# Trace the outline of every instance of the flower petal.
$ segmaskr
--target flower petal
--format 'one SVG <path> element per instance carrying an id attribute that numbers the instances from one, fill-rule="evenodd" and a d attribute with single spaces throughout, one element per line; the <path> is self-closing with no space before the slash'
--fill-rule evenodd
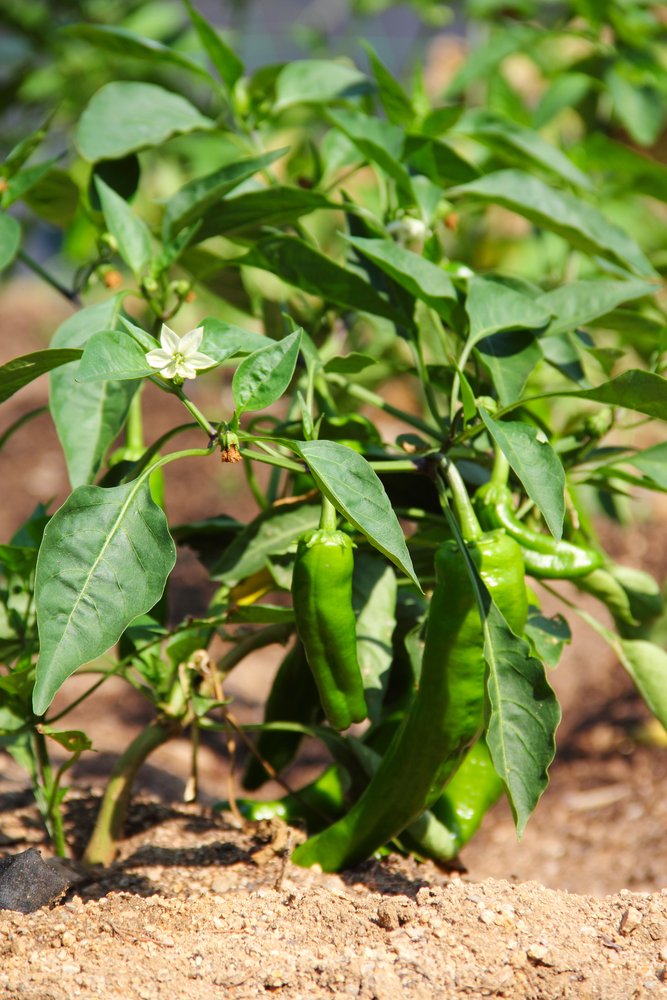
<path id="1" fill-rule="evenodd" d="M 161 376 L 167 379 L 171 379 L 179 374 L 178 365 L 172 362 L 159 372 Z"/>
<path id="2" fill-rule="evenodd" d="M 195 368 L 187 361 L 182 362 L 177 365 L 179 376 L 185 379 L 192 379 L 196 378 L 197 372 Z"/>
<path id="3" fill-rule="evenodd" d="M 203 369 L 208 368 L 216 364 L 216 361 L 207 355 L 200 352 L 196 351 L 187 355 L 186 360 L 189 365 L 196 369 Z"/>
<path id="4" fill-rule="evenodd" d="M 163 324 L 161 329 L 160 338 L 161 347 L 171 354 L 177 351 L 181 350 L 180 345 L 181 338 L 165 324 Z"/>
<path id="5" fill-rule="evenodd" d="M 149 351 L 146 355 L 146 361 L 151 368 L 162 369 L 172 361 L 172 354 L 160 348 Z"/>
<path id="6" fill-rule="evenodd" d="M 200 326 L 186 333 L 180 338 L 178 350 L 182 353 L 187 356 L 197 351 L 202 341 L 204 334 L 204 328 Z"/>

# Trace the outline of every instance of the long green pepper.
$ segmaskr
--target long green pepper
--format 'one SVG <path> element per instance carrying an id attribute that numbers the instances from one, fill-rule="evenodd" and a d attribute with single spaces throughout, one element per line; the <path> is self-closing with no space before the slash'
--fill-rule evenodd
<path id="1" fill-rule="evenodd" d="M 321 528 L 304 535 L 299 541 L 293 573 L 292 594 L 297 631 L 315 680 L 324 712 L 331 725 L 339 731 L 368 717 L 364 688 L 356 650 L 356 621 L 352 603 L 352 582 L 354 566 L 353 544 L 348 535 L 335 529 L 335 510 L 324 500 Z"/>
<path id="2" fill-rule="evenodd" d="M 466 563 L 456 542 L 445 542 L 435 554 L 436 583 L 429 611 L 419 687 L 403 721 L 366 790 L 347 815 L 296 849 L 292 861 L 305 867 L 317 863 L 326 871 L 334 871 L 366 858 L 405 829 L 436 801 L 444 786 L 460 764 L 464 753 L 480 734 L 484 723 L 486 665 L 482 627 L 475 591 Z M 501 531 L 482 533 L 457 472 L 450 466 L 447 473 L 466 543 L 467 552 L 492 597 L 513 630 L 521 635 L 528 616 L 523 562 L 519 545 Z"/>

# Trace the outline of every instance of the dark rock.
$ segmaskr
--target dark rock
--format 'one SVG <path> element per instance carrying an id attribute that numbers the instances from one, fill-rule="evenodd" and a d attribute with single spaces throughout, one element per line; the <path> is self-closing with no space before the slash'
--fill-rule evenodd
<path id="1" fill-rule="evenodd" d="M 70 884 L 63 874 L 43 861 L 40 852 L 33 847 L 22 852 L 0 860 L 0 909 L 7 909 L 25 913 L 30 913 L 50 903 L 62 895 Z"/>

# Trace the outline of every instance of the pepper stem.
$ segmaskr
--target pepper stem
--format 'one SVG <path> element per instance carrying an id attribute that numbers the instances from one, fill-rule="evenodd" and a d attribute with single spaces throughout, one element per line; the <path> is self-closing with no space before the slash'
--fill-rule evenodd
<path id="1" fill-rule="evenodd" d="M 453 506 L 460 525 L 462 535 L 465 541 L 470 542 L 480 539 L 483 533 L 473 508 L 464 483 L 456 467 L 450 460 L 445 458 L 441 460 L 440 467 L 443 471 L 452 495 Z"/>
<path id="2" fill-rule="evenodd" d="M 332 533 L 336 531 L 337 527 L 337 512 L 335 507 L 327 497 L 322 496 L 322 503 L 319 528 L 323 530 Z"/>
<path id="3" fill-rule="evenodd" d="M 490 481 L 493 486 L 506 486 L 508 482 L 510 467 L 508 460 L 502 450 L 496 445 L 494 449 L 494 462 Z"/>

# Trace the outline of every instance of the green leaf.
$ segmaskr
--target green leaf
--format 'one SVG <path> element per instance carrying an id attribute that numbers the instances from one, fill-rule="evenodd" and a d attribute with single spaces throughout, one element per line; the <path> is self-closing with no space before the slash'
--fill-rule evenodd
<path id="1" fill-rule="evenodd" d="M 382 483 L 367 461 L 359 454 L 350 448 L 332 441 L 316 441 L 295 443 L 295 447 L 308 466 L 319 489 L 334 505 L 368 540 L 372 545 L 385 555 L 422 590 L 416 576 L 401 527 Z"/>
<path id="2" fill-rule="evenodd" d="M 407 165 L 426 176 L 435 183 L 444 186 L 467 183 L 479 175 L 479 171 L 465 159 L 447 142 L 427 136 L 413 134 L 407 136 L 404 147 L 404 158 Z"/>
<path id="3" fill-rule="evenodd" d="M 212 568 L 211 578 L 232 586 L 263 569 L 267 564 L 267 560 L 275 556 L 285 554 L 295 549 L 298 538 L 306 532 L 318 527 L 320 516 L 320 504 L 301 503 L 272 506 L 263 511 L 239 533 Z"/>
<path id="4" fill-rule="evenodd" d="M 337 374 L 352 375 L 357 374 L 369 367 L 373 366 L 377 363 L 375 358 L 356 352 L 352 352 L 349 354 L 331 358 L 324 366 L 324 370 L 328 373 Z"/>
<path id="5" fill-rule="evenodd" d="M 261 410 L 275 402 L 287 389 L 294 373 L 300 348 L 302 331 L 300 329 L 281 340 L 264 347 L 250 355 L 242 361 L 233 376 L 232 385 L 233 396 L 237 415 L 249 410 Z"/>
<path id="6" fill-rule="evenodd" d="M 534 128 L 539 128 L 549 123 L 557 114 L 566 109 L 576 108 L 593 86 L 593 81 L 590 75 L 577 72 L 560 73 L 541 97 L 533 115 L 532 123 Z"/>
<path id="7" fill-rule="evenodd" d="M 122 56 L 125 59 L 138 59 L 146 61 L 151 65 L 164 65 L 181 69 L 194 74 L 210 83 L 211 78 L 208 72 L 198 63 L 174 49 L 150 38 L 143 37 L 122 27 L 81 23 L 67 26 L 61 30 L 65 36 L 87 42 L 101 50 Z"/>
<path id="8" fill-rule="evenodd" d="M 208 317 L 200 322 L 204 329 L 204 337 L 201 347 L 201 351 L 219 362 L 238 354 L 250 354 L 267 346 L 268 338 L 261 334 L 243 329 L 220 320 L 215 317 Z"/>
<path id="9" fill-rule="evenodd" d="M 194 7 L 190 0 L 184 0 L 186 8 L 198 35 L 201 43 L 221 79 L 229 90 L 233 88 L 238 79 L 243 75 L 244 67 L 242 62 L 230 46 L 224 41 L 213 27 Z"/>
<path id="10" fill-rule="evenodd" d="M 503 283 L 492 279 L 474 276 L 469 279 L 465 308 L 470 322 L 470 340 L 473 344 L 500 331 L 526 329 L 538 330 L 546 327 L 550 320 L 549 312 L 526 296 L 521 294 Z"/>
<path id="11" fill-rule="evenodd" d="M 4 212 L 0 211 L 0 271 L 9 266 L 14 260 L 20 247 L 21 237 L 21 228 L 19 222 L 13 217 Z"/>
<path id="12" fill-rule="evenodd" d="M 345 100 L 371 93 L 374 88 L 368 77 L 352 66 L 331 60 L 306 59 L 293 61 L 282 68 L 276 80 L 276 100 L 273 111 L 280 111 L 295 104 L 326 104 L 335 100 Z"/>
<path id="13" fill-rule="evenodd" d="M 548 769 L 555 755 L 555 732 L 561 717 L 560 706 L 546 678 L 543 665 L 531 655 L 528 643 L 514 635 L 496 606 L 490 601 L 487 592 L 483 624 L 486 658 L 489 670 L 487 685 L 490 707 L 490 715 L 486 737 L 495 770 L 506 784 L 515 817 L 518 836 L 522 835 L 529 817 L 548 784 Z"/>
<path id="14" fill-rule="evenodd" d="M 246 264 L 268 270 L 298 288 L 344 308 L 352 308 L 376 314 L 392 320 L 396 318 L 396 310 L 375 291 L 373 287 L 357 274 L 335 262 L 298 238 L 287 236 L 276 236 L 260 240 L 241 261 Z"/>
<path id="15" fill-rule="evenodd" d="M 542 295 L 536 301 L 554 317 L 545 333 L 549 335 L 563 333 L 588 324 L 616 308 L 622 303 L 658 293 L 658 286 L 647 282 L 636 280 L 624 281 L 597 280 L 571 282 Z"/>
<path id="16" fill-rule="evenodd" d="M 557 614 L 550 618 L 545 616 L 537 608 L 530 608 L 529 617 L 524 631 L 525 635 L 533 645 L 538 658 L 552 668 L 558 664 L 565 644 L 571 642 L 571 632 L 567 621 L 561 614 Z"/>
<path id="17" fill-rule="evenodd" d="M 146 362 L 146 354 L 131 336 L 120 331 L 108 331 L 95 334 L 87 341 L 75 380 L 80 383 L 113 380 L 139 379 L 156 373 Z"/>
<path id="18" fill-rule="evenodd" d="M 4 402 L 20 389 L 41 375 L 63 365 L 80 358 L 82 351 L 75 349 L 64 349 L 56 350 L 48 349 L 15 358 L 0 367 L 0 402 Z"/>
<path id="19" fill-rule="evenodd" d="M 530 331 L 517 330 L 497 333 L 477 342 L 476 347 L 477 354 L 489 374 L 497 393 L 499 402 L 503 406 L 514 402 L 520 398 L 530 375 L 543 356 L 539 341 Z"/>
<path id="20" fill-rule="evenodd" d="M 397 80 L 381 61 L 372 47 L 368 42 L 362 39 L 362 45 L 368 56 L 372 72 L 378 88 L 377 94 L 389 121 L 405 127 L 412 123 L 415 117 L 415 112 L 409 98 Z"/>
<path id="21" fill-rule="evenodd" d="M 522 164 L 529 160 L 570 183 L 586 189 L 591 189 L 592 185 L 589 179 L 564 153 L 547 141 L 536 131 L 518 124 L 507 117 L 486 109 L 472 109 L 465 113 L 455 127 L 455 132 L 464 134 L 487 146 L 502 156 L 509 155 L 511 160 Z"/>
<path id="22" fill-rule="evenodd" d="M 433 308 L 441 315 L 449 317 L 451 310 L 451 302 L 457 299 L 456 291 L 448 275 L 440 268 L 418 254 L 404 248 L 391 240 L 354 237 L 347 237 L 348 241 L 358 250 L 374 262 L 388 275 L 411 294 Z"/>
<path id="23" fill-rule="evenodd" d="M 606 84 L 614 105 L 614 112 L 634 141 L 641 145 L 648 146 L 655 144 L 662 130 L 665 119 L 664 94 L 654 86 L 633 80 L 633 67 L 629 64 L 614 60 L 606 75 Z"/>
<path id="24" fill-rule="evenodd" d="M 462 196 L 471 200 L 503 206 L 525 217 L 537 225 L 560 235 L 574 247 L 590 254 L 595 254 L 612 261 L 644 277 L 656 277 L 656 273 L 638 245 L 632 237 L 606 219 L 596 208 L 571 194 L 557 191 L 537 178 L 519 170 L 507 169 L 489 174 L 469 183 L 450 189 L 447 193 L 448 197 Z"/>
<path id="25" fill-rule="evenodd" d="M 621 662 L 633 680 L 640 694 L 650 710 L 663 726 L 667 728 L 667 651 L 660 647 L 646 640 L 618 640 L 614 647 L 620 647 L 619 656 Z"/>
<path id="26" fill-rule="evenodd" d="M 80 118 L 75 133 L 75 143 L 82 156 L 88 160 L 116 159 L 149 147 L 159 146 L 174 135 L 215 128 L 215 123 L 201 114 L 195 107 L 179 95 L 153 84 L 123 81 L 106 84 L 93 96 Z"/>
<path id="27" fill-rule="evenodd" d="M 144 222 L 134 214 L 126 201 L 121 197 L 99 177 L 95 177 L 95 184 L 99 195 L 106 226 L 111 234 L 115 238 L 120 256 L 131 269 L 137 279 L 150 260 L 152 251 L 150 233 Z"/>
<path id="28" fill-rule="evenodd" d="M 284 147 L 253 157 L 249 157 L 227 164 L 207 175 L 188 182 L 167 200 L 162 221 L 162 233 L 164 239 L 169 239 L 187 225 L 198 220 L 236 186 L 265 168 L 286 153 L 288 148 Z"/>
<path id="29" fill-rule="evenodd" d="M 557 540 L 561 539 L 565 510 L 564 494 L 565 476 L 562 464 L 557 454 L 549 444 L 538 440 L 538 432 L 534 427 L 520 422 L 496 421 L 481 407 L 480 414 L 489 433 L 506 458 L 528 494 L 540 511 L 550 531 Z"/>
<path id="30" fill-rule="evenodd" d="M 79 486 L 51 519 L 45 531 L 36 569 L 35 596 L 40 644 L 33 701 L 34 711 L 39 715 L 44 713 L 64 681 L 80 666 L 101 655 L 114 644 L 131 621 L 150 610 L 161 597 L 168 576 L 175 563 L 175 546 L 169 534 L 165 513 L 152 501 L 147 476 L 128 484 L 109 489 L 92 486 Z"/>
<path id="31" fill-rule="evenodd" d="M 665 164 L 652 159 L 621 144 L 613 141 L 597 130 L 586 139 L 581 148 L 580 161 L 586 169 L 600 171 L 607 186 L 610 184 L 625 192 L 630 185 L 633 191 L 654 197 L 667 203 L 667 168 Z"/>
<path id="32" fill-rule="evenodd" d="M 42 180 L 52 169 L 61 157 L 54 157 L 50 159 L 21 171 L 11 179 L 2 199 L 3 207 L 7 208 L 15 202 L 26 196 L 30 190 Z"/>
<path id="33" fill-rule="evenodd" d="M 50 410 L 64 452 L 72 488 L 91 482 L 100 468 L 106 451 L 121 431 L 126 418 L 130 403 L 139 383 L 127 381 L 79 384 L 76 380 L 79 362 L 74 362 L 57 369 L 50 376 Z M 88 340 L 96 333 L 113 329 L 117 324 L 123 296 L 117 296 L 98 304 L 82 309 L 67 319 L 57 330 L 52 341 L 52 348 L 66 348 L 83 349 Z"/>
<path id="34" fill-rule="evenodd" d="M 645 475 L 662 487 L 667 490 L 667 443 L 660 443 L 635 454 L 626 460 Z"/>
<path id="35" fill-rule="evenodd" d="M 51 726 L 42 724 L 40 731 L 56 742 L 64 749 L 68 752 L 78 756 L 83 752 L 92 748 L 92 742 L 86 734 L 81 731 L 75 730 L 55 730 Z"/>
<path id="36" fill-rule="evenodd" d="M 355 555 L 353 586 L 353 605 L 357 614 L 357 656 L 363 679 L 370 719 L 375 722 L 380 717 L 384 695 L 387 688 L 393 656 L 392 638 L 396 623 L 397 580 L 394 570 L 380 557 L 363 552 Z"/>
<path id="37" fill-rule="evenodd" d="M 79 188 L 67 172 L 59 169 L 52 168 L 40 177 L 28 190 L 24 196 L 24 200 L 36 215 L 54 225 L 62 227 L 70 223 L 79 207 L 80 193 Z"/>
<path id="38" fill-rule="evenodd" d="M 632 369 L 595 388 L 578 391 L 570 391 L 562 394 L 591 400 L 614 406 L 624 407 L 663 420 L 667 420 L 667 380 L 654 373 L 636 369 Z"/>
<path id="39" fill-rule="evenodd" d="M 200 242 L 213 236 L 222 235 L 230 236 L 243 234 L 247 230 L 268 226 L 277 227 L 294 224 L 300 217 L 321 209 L 340 210 L 340 204 L 331 201 L 320 192 L 279 185 L 262 190 L 249 191 L 217 203 L 204 214 L 201 226 L 197 229 L 195 242 Z"/>
<path id="40" fill-rule="evenodd" d="M 365 159 L 376 164 L 395 181 L 400 191 L 410 200 L 417 201 L 412 186 L 411 175 L 402 162 L 405 138 L 403 131 L 392 123 L 356 112 L 345 110 L 332 111 L 328 108 L 326 115 L 333 125 L 349 138 Z"/>

